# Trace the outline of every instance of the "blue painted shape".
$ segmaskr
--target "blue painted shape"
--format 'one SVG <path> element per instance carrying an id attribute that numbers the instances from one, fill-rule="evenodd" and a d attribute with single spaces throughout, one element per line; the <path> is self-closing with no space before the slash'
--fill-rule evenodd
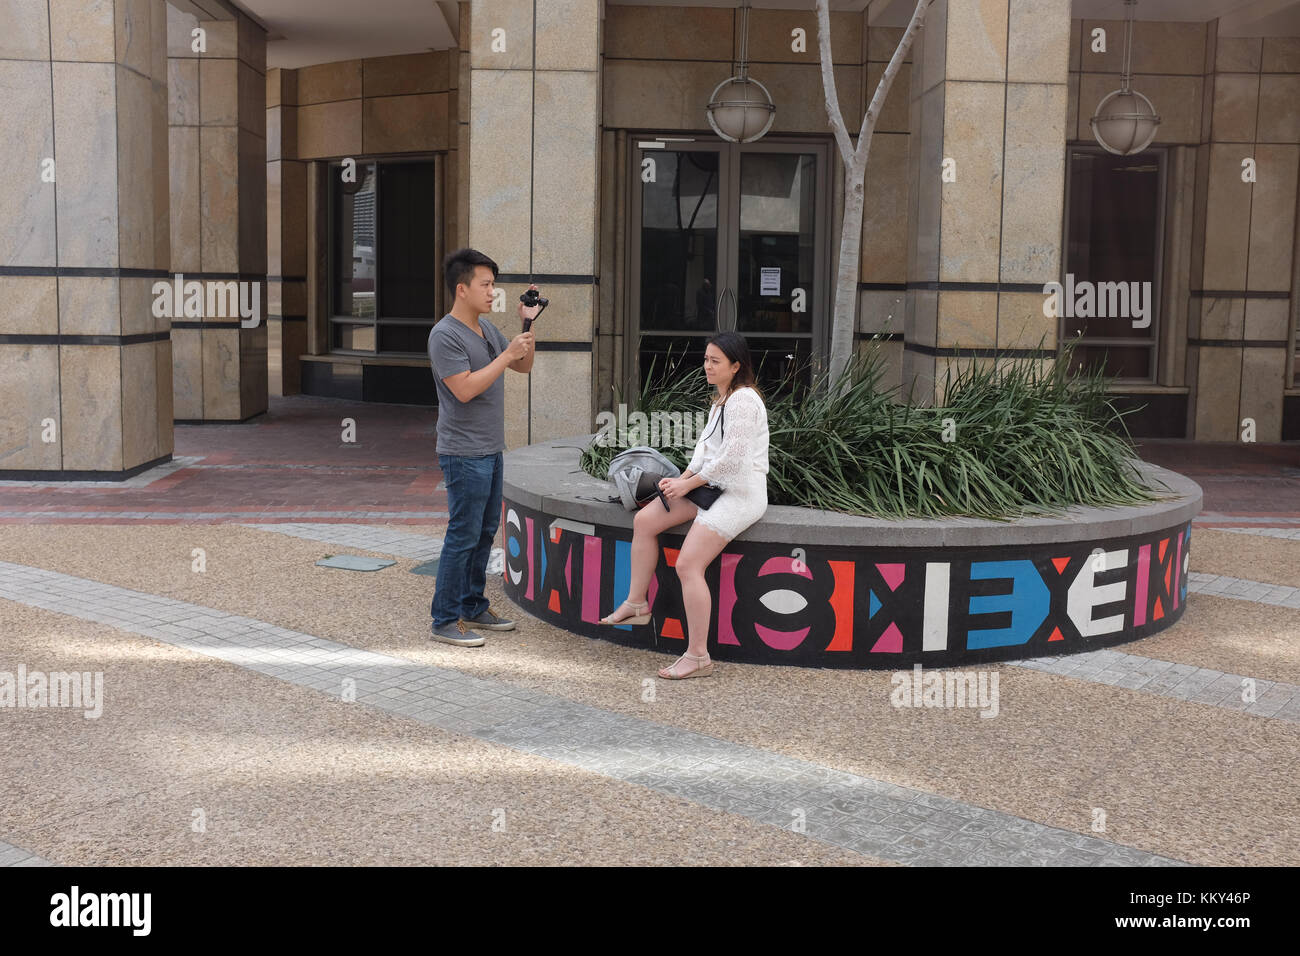
<path id="1" fill-rule="evenodd" d="M 631 541 L 615 541 L 614 575 L 613 586 L 614 601 L 620 602 L 627 594 L 630 583 L 631 559 Z M 633 625 L 622 624 L 614 626 L 629 632 L 633 630 Z"/>
<path id="2" fill-rule="evenodd" d="M 520 554 L 520 545 L 516 536 L 508 536 L 508 546 L 510 554 L 512 558 L 518 558 Z"/>
<path id="3" fill-rule="evenodd" d="M 869 590 L 870 603 L 869 618 L 873 617 L 882 605 L 880 601 L 874 593 L 874 590 Z"/>
<path id="4" fill-rule="evenodd" d="M 1023 559 L 1006 561 L 972 562 L 970 575 L 972 580 L 1009 579 L 1014 583 L 1010 593 L 998 595 L 971 595 L 969 609 L 971 615 L 1010 611 L 1012 616 L 1011 625 L 1002 628 L 970 629 L 967 635 L 967 649 L 974 649 L 1020 645 L 1028 641 L 1048 614 L 1050 607 L 1050 592 L 1032 561 Z"/>

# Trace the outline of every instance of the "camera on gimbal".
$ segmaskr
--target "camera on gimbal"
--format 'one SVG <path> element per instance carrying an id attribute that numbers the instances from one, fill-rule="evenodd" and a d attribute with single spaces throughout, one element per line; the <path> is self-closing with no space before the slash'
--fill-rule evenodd
<path id="1" fill-rule="evenodd" d="M 549 304 L 549 300 L 541 295 L 537 289 L 530 288 L 520 296 L 520 300 L 526 308 L 538 307 L 540 304 L 541 308 L 537 314 L 539 316 Z M 525 318 L 522 331 L 528 332 L 536 316 L 533 319 Z"/>

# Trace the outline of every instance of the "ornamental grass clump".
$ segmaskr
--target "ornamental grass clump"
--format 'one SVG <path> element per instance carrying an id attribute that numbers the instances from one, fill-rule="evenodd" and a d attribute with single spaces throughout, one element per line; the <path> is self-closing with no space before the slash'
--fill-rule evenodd
<path id="1" fill-rule="evenodd" d="M 917 406 L 880 386 L 886 368 L 876 346 L 851 360 L 837 387 L 831 387 L 826 373 L 813 376 L 810 386 L 798 386 L 794 375 L 767 397 L 770 440 L 768 487 L 769 503 L 888 518 L 962 516 L 1000 519 L 1057 514 L 1074 505 L 1104 506 L 1137 504 L 1157 498 L 1129 461 L 1135 454 L 1122 417 L 1106 394 L 1106 379 L 1099 371 L 1071 372 L 1072 345 L 1067 344 L 1055 361 L 986 363 L 971 358 L 943 376 L 943 406 Z M 697 367 L 675 369 L 641 394 L 640 410 L 691 412 L 706 406 L 710 396 Z M 586 448 L 581 467 L 603 479 L 612 456 L 632 444 L 647 443 L 642 440 Z M 684 469 L 693 446 L 659 450 Z"/>

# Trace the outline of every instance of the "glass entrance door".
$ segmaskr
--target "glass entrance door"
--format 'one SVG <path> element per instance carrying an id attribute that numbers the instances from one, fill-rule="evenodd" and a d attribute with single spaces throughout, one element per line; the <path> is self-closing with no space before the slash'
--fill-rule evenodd
<path id="1" fill-rule="evenodd" d="M 698 368 L 707 339 L 721 328 L 739 331 L 749 343 L 765 392 L 787 387 L 798 378 L 806 384 L 808 359 L 826 345 L 825 315 L 829 282 L 825 220 L 828 151 L 822 144 L 771 142 L 748 144 L 670 142 L 659 148 L 640 145 L 648 140 L 638 139 L 634 157 L 632 201 L 632 337 L 642 377 L 660 378 L 669 361 L 679 360 Z"/>

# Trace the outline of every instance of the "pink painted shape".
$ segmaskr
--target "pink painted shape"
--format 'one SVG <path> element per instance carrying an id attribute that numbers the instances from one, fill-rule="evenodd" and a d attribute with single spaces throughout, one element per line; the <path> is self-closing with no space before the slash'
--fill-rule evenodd
<path id="1" fill-rule="evenodd" d="M 647 592 L 648 610 L 652 611 L 654 609 L 656 598 L 658 591 L 657 577 L 652 573 L 649 583 Z"/>
<path id="2" fill-rule="evenodd" d="M 1148 582 L 1150 559 L 1150 544 L 1140 546 L 1139 550 L 1137 579 L 1135 595 L 1135 603 L 1134 626 L 1142 626 L 1146 620 L 1146 602 L 1148 594 Z"/>
<path id="3" fill-rule="evenodd" d="M 765 561 L 758 572 L 759 576 L 774 573 L 796 573 L 810 580 L 814 577 L 805 563 L 801 562 L 802 570 L 796 570 L 794 558 L 782 556 L 776 556 Z"/>
<path id="4" fill-rule="evenodd" d="M 872 648 L 870 653 L 901 653 L 903 649 L 903 637 L 896 625 L 892 621 Z"/>
<path id="5" fill-rule="evenodd" d="M 735 572 L 741 555 L 724 552 L 721 556 L 721 567 L 719 593 L 718 644 L 739 645 L 739 641 L 734 632 L 732 618 L 736 601 L 735 580 Z"/>
<path id="6" fill-rule="evenodd" d="M 599 620 L 599 607 L 602 543 L 598 537 L 584 535 L 583 585 L 582 604 L 582 618 L 584 622 L 595 623 Z"/>
<path id="7" fill-rule="evenodd" d="M 529 584 L 524 597 L 529 600 L 535 600 L 536 578 L 536 570 L 534 558 L 534 518 L 525 518 L 527 543 L 526 548 Z"/>
<path id="8" fill-rule="evenodd" d="M 904 579 L 905 571 L 905 564 L 877 564 L 876 567 L 889 587 L 891 591 L 895 591 Z"/>
<path id="9" fill-rule="evenodd" d="M 566 556 L 565 575 L 566 588 L 569 595 L 572 595 L 572 548 Z"/>
<path id="10" fill-rule="evenodd" d="M 1172 608 L 1176 609 L 1180 603 L 1180 577 L 1182 566 L 1181 555 L 1184 533 L 1180 531 L 1178 537 L 1172 579 L 1171 598 Z"/>
<path id="11" fill-rule="evenodd" d="M 797 631 L 791 632 L 778 631 L 759 624 L 755 623 L 755 630 L 760 639 L 770 647 L 779 650 L 791 650 L 798 646 L 810 632 L 810 627 L 805 627 Z"/>

